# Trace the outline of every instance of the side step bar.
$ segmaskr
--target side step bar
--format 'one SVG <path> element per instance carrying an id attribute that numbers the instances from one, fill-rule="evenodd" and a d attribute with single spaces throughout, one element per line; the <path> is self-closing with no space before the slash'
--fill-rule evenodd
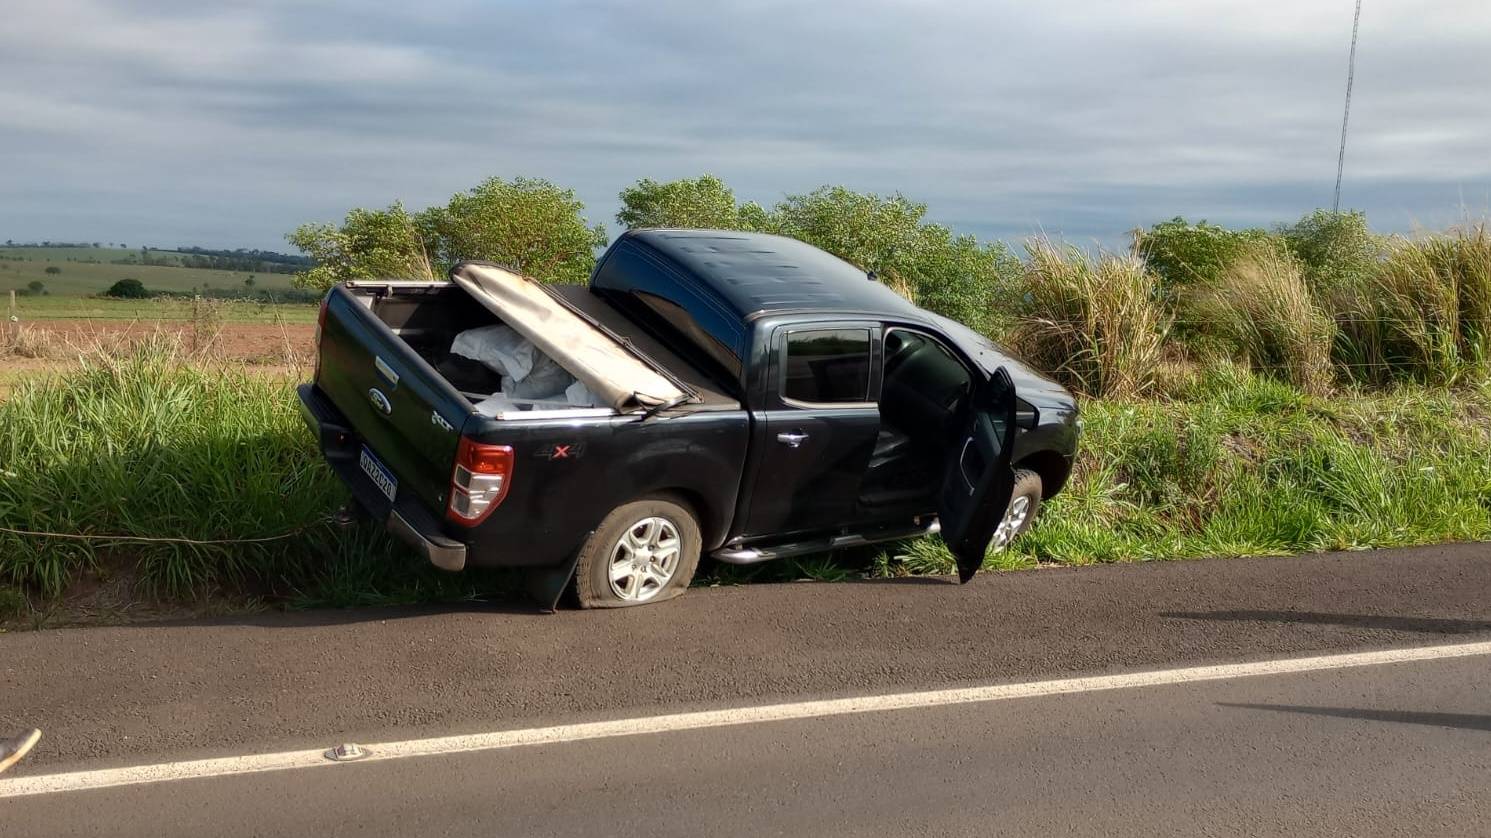
<path id="1" fill-rule="evenodd" d="M 780 558 L 826 552 L 834 550 L 939 533 L 941 522 L 934 520 L 926 526 L 898 527 L 800 542 L 755 547 L 725 546 L 709 554 L 716 560 L 732 565 L 752 565 Z"/>

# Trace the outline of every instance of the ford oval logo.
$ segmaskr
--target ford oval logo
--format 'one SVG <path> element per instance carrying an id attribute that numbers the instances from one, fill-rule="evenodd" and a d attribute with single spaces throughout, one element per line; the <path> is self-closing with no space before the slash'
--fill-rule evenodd
<path id="1" fill-rule="evenodd" d="M 385 415 L 391 414 L 392 406 L 387 396 L 375 387 L 368 391 L 368 395 L 372 403 Z"/>

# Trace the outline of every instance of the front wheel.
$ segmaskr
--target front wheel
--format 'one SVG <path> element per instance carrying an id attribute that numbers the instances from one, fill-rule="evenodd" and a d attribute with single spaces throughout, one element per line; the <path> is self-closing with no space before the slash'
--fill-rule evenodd
<path id="1" fill-rule="evenodd" d="M 690 509 L 670 498 L 648 498 L 623 505 L 609 513 L 582 547 L 576 571 L 576 587 L 579 603 L 583 608 L 626 607 L 672 598 L 683 592 L 692 580 L 699 560 L 702 540 L 697 520 Z"/>
<path id="2" fill-rule="evenodd" d="M 1020 469 L 1014 473 L 1014 486 L 1010 502 L 1003 518 L 994 533 L 990 549 L 996 552 L 1004 550 L 1017 538 L 1030 529 L 1040 508 L 1043 491 L 1043 483 L 1039 474 L 1029 469 Z"/>

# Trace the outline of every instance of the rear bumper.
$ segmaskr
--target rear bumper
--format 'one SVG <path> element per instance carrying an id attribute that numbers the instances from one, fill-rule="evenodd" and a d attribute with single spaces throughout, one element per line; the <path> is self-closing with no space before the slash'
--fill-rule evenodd
<path id="1" fill-rule="evenodd" d="M 403 500 L 391 503 L 357 467 L 360 440 L 342 414 L 314 384 L 301 384 L 297 388 L 300 412 L 328 464 L 351 492 L 355 501 L 376 520 L 383 521 L 389 532 L 408 544 L 434 566 L 449 571 L 464 570 L 467 560 L 467 545 L 442 535 L 438 520 L 415 502 Z"/>

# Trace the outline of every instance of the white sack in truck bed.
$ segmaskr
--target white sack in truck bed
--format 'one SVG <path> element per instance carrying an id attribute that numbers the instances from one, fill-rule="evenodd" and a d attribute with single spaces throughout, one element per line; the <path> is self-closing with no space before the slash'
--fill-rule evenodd
<path id="1" fill-rule="evenodd" d="M 573 375 L 605 404 L 621 412 L 679 400 L 685 393 L 602 331 L 583 320 L 527 278 L 495 266 L 463 263 L 452 269 L 451 280 Z"/>

